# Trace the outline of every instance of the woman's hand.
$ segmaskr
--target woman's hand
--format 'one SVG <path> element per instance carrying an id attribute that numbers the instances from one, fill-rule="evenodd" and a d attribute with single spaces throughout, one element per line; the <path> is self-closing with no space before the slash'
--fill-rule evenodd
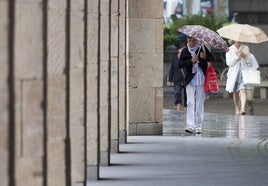
<path id="1" fill-rule="evenodd" d="M 204 52 L 200 52 L 200 56 L 202 59 L 206 59 L 206 54 Z"/>
<path id="2" fill-rule="evenodd" d="M 195 57 L 192 57 L 191 61 L 193 62 L 191 63 L 196 63 L 198 60 L 198 56 L 193 56 Z"/>
<path id="3" fill-rule="evenodd" d="M 244 52 L 240 51 L 238 51 L 237 54 L 240 58 L 241 57 L 245 58 L 246 56 L 246 54 Z"/>

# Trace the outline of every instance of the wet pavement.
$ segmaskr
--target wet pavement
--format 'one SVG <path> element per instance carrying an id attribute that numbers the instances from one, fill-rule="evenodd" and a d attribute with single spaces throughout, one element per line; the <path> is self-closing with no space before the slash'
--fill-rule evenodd
<path id="1" fill-rule="evenodd" d="M 210 94 L 208 98 L 210 98 L 205 100 L 205 112 L 208 113 L 224 114 L 233 115 L 235 112 L 234 106 L 231 93 L 228 98 L 223 98 L 223 93 L 226 91 L 221 89 L 219 93 Z M 253 102 L 252 103 L 255 117 L 256 116 L 268 116 L 268 99 L 260 99 L 259 97 L 255 97 Z M 176 109 L 174 108 L 173 97 L 173 87 L 166 87 L 164 88 L 163 105 L 164 109 Z M 247 104 L 246 108 L 246 112 L 249 113 L 249 104 Z M 256 94 L 257 93 L 259 91 L 255 90 Z"/>
<path id="2" fill-rule="evenodd" d="M 241 139 L 250 138 L 263 139 L 268 138 L 268 116 L 256 116 L 244 115 L 246 116 L 238 115 L 217 114 L 213 113 L 205 113 L 204 120 L 202 137 L 209 137 L 232 138 L 237 138 Z M 178 112 L 177 110 L 164 109 L 163 114 L 163 135 L 174 135 L 185 136 L 184 128 L 186 127 L 186 113 L 183 111 Z"/>
<path id="3" fill-rule="evenodd" d="M 233 115 L 233 106 L 230 98 L 223 102 L 220 97 L 211 97 L 206 103 L 212 103 L 206 106 L 206 111 L 202 130 L 202 134 L 195 134 L 189 135 L 184 132 L 186 116 L 184 111 L 177 112 L 172 106 L 167 108 L 168 102 L 164 101 L 166 105 L 163 111 L 163 136 L 128 136 L 128 143 L 119 145 L 120 153 L 111 154 L 111 166 L 100 167 L 100 181 L 88 181 L 87 186 L 176 186 L 268 186 L 268 131 L 267 100 L 261 101 L 255 104 L 256 108 L 260 109 L 257 113 L 261 116 L 253 115 L 239 116 Z"/>

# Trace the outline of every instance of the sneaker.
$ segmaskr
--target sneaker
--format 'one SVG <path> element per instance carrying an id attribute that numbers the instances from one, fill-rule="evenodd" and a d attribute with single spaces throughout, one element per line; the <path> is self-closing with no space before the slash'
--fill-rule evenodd
<path id="1" fill-rule="evenodd" d="M 198 128 L 195 129 L 195 133 L 197 134 L 201 134 L 202 133 L 202 129 L 198 127 Z"/>
<path id="2" fill-rule="evenodd" d="M 185 132 L 189 133 L 193 133 L 193 128 L 189 126 L 188 125 L 185 129 Z"/>

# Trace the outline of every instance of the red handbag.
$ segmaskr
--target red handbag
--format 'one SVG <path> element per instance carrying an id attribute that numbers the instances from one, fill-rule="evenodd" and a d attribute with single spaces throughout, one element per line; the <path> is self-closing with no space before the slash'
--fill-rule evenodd
<path id="1" fill-rule="evenodd" d="M 213 64 L 208 62 L 208 66 L 207 68 L 205 80 L 204 87 L 204 92 L 207 93 L 215 93 L 219 92 L 219 83 L 218 79 L 214 66 L 212 65 Z"/>

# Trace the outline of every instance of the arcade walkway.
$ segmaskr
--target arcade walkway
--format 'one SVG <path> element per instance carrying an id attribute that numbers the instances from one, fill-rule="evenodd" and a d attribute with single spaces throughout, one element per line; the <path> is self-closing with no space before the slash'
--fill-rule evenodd
<path id="1" fill-rule="evenodd" d="M 120 144 L 120 153 L 116 154 L 112 154 L 111 159 L 112 165 L 108 167 L 100 167 L 100 174 L 101 180 L 88 182 L 87 186 L 181 186 L 224 186 L 228 185 L 233 186 L 268 186 L 268 116 L 238 116 L 222 114 L 216 114 L 206 113 L 204 122 L 202 135 L 185 135 L 183 130 L 185 126 L 185 113 L 179 113 L 174 110 L 165 109 L 163 112 L 164 126 L 163 130 L 164 136 L 128 136 L 128 144 Z"/>

